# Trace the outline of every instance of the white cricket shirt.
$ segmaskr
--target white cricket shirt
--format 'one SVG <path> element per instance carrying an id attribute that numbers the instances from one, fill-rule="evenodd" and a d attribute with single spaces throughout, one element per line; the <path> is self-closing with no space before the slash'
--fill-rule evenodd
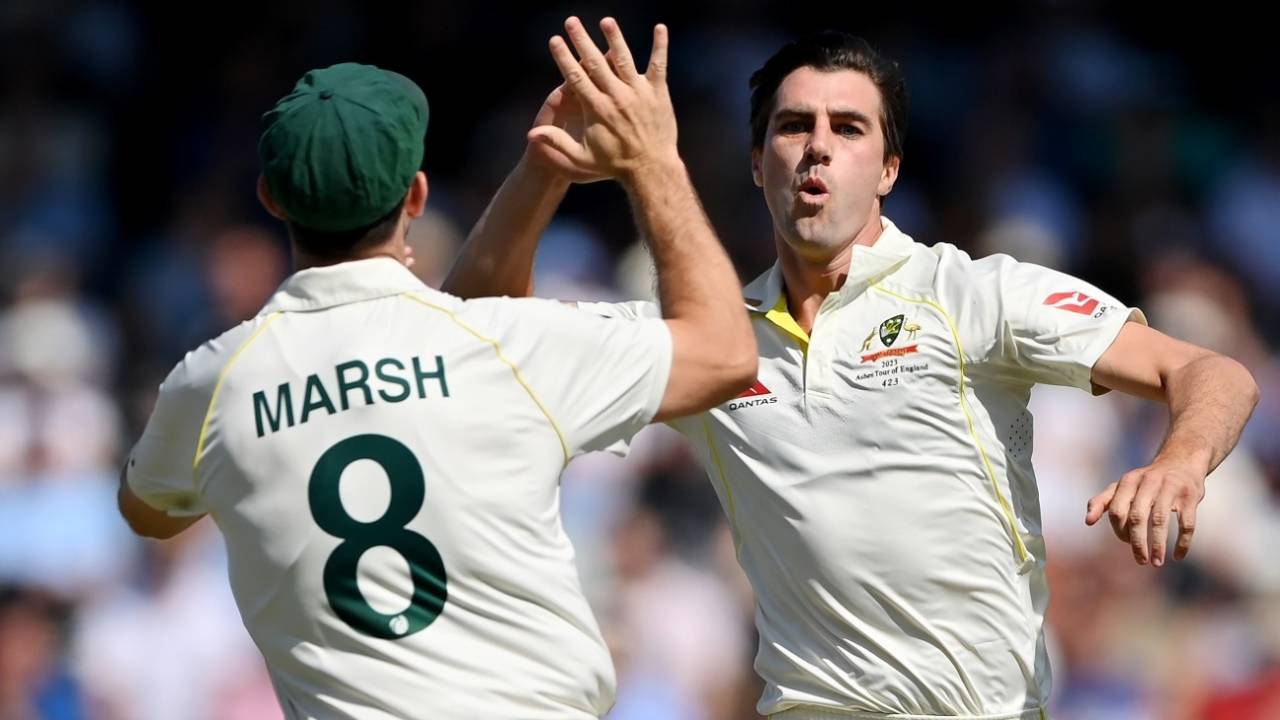
<path id="1" fill-rule="evenodd" d="M 128 464 L 128 483 L 144 501 L 173 515 L 210 513 L 226 539 L 232 588 L 248 632 L 262 651 L 287 718 L 336 718 L 596 718 L 612 706 L 615 683 L 611 660 L 582 593 L 560 517 L 558 478 L 569 458 L 629 436 L 651 420 L 665 391 L 672 355 L 670 332 L 660 319 L 618 323 L 545 300 L 488 299 L 466 302 L 428 288 L 392 259 L 373 259 L 299 271 L 288 279 L 260 314 L 187 355 L 163 383 L 154 413 Z"/>
<path id="2" fill-rule="evenodd" d="M 949 244 L 918 245 L 887 220 L 875 246 L 855 248 L 846 284 L 824 299 L 809 337 L 787 312 L 781 272 L 777 265 L 744 289 L 759 345 L 760 363 L 756 387 L 716 409 L 672 424 L 693 442 L 726 511 L 742 565 L 756 593 L 760 645 L 754 667 L 767 684 L 758 711 L 793 720 L 836 717 L 1040 719 L 1049 697 L 1050 677 L 1042 630 L 1047 597 L 1038 495 L 1031 463 L 1033 426 L 1026 406 L 1034 383 L 1049 383 L 1091 389 L 1091 368 L 1129 318 L 1145 323 L 1142 315 L 1075 277 L 1000 255 L 974 260 Z M 644 304 L 582 304 L 587 309 L 617 317 L 654 316 L 657 308 Z"/>

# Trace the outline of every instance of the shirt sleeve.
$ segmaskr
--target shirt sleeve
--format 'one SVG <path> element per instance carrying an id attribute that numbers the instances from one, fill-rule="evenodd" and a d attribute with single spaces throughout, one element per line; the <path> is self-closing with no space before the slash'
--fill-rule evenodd
<path id="1" fill-rule="evenodd" d="M 190 365 L 193 353 L 175 367 L 160 387 L 155 407 L 142 436 L 134 447 L 127 462 L 126 478 L 130 488 L 145 503 L 172 516 L 190 516 L 204 514 L 207 510 L 200 494 L 194 467 L 194 460 L 205 416 L 209 406 L 209 392 L 195 381 Z"/>
<path id="2" fill-rule="evenodd" d="M 578 302 L 576 307 L 586 312 L 606 318 L 619 318 L 628 320 L 647 319 L 661 319 L 661 309 L 656 303 L 645 301 L 629 301 L 619 303 L 597 302 Z"/>
<path id="3" fill-rule="evenodd" d="M 1035 264 L 1019 262 L 1005 256 L 999 256 L 995 282 L 985 285 L 995 291 L 996 297 L 987 299 L 998 309 L 999 319 L 998 331 L 1002 334 L 1000 360 L 1007 370 L 1031 382 L 1070 386 L 1101 394 L 1107 389 L 1094 386 L 1091 381 L 1092 369 L 1099 358 L 1111 345 L 1126 322 L 1147 323 L 1141 310 L 1128 307 L 1100 289 L 1073 276 Z"/>
<path id="4" fill-rule="evenodd" d="M 603 317 L 598 312 L 586 311 L 554 301 L 535 299 L 493 299 L 472 302 L 489 303 L 492 320 L 500 325 L 504 348 L 548 411 L 572 454 L 615 448 L 652 421 L 660 406 L 671 373 L 672 341 L 669 327 L 660 319 L 644 317 Z"/>

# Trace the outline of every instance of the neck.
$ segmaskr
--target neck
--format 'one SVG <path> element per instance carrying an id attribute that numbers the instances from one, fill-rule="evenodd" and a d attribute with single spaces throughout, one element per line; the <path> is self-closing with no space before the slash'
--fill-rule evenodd
<path id="1" fill-rule="evenodd" d="M 859 245 L 872 246 L 878 239 L 882 230 L 878 214 L 864 225 L 851 240 L 832 255 L 812 256 L 801 253 L 775 232 L 775 243 L 784 282 L 789 313 L 806 333 L 812 332 L 812 327 L 819 309 L 828 295 L 839 290 L 847 279 L 852 261 L 854 247 Z"/>
<path id="2" fill-rule="evenodd" d="M 338 255 L 317 255 L 303 250 L 295 243 L 291 242 L 294 272 L 316 267 L 332 266 L 340 263 L 382 257 L 387 257 L 406 265 L 406 252 L 405 235 L 408 233 L 397 230 L 387 241 Z"/>

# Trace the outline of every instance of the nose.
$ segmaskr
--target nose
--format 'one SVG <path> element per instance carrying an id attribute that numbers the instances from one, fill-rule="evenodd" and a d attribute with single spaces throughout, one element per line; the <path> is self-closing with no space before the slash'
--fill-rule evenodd
<path id="1" fill-rule="evenodd" d="M 831 162 L 831 140 L 829 131 L 822 127 L 815 127 L 808 140 L 805 150 L 805 159 L 812 164 L 821 164 L 826 165 Z"/>

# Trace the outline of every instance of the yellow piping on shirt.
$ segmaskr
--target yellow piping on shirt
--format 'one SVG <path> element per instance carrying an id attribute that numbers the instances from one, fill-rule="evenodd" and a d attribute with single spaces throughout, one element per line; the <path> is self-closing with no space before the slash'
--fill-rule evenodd
<path id="1" fill-rule="evenodd" d="M 807 350 L 810 340 L 809 336 L 798 324 L 788 310 L 786 294 L 781 293 L 777 302 L 774 307 L 764 314 L 767 319 L 794 337 L 800 344 L 802 349 L 807 355 Z"/>
<path id="2" fill-rule="evenodd" d="M 939 312 L 945 319 L 951 332 L 956 349 L 959 365 L 959 392 L 961 409 L 965 417 L 970 435 L 976 447 L 998 503 L 1005 516 L 1015 547 L 1019 563 L 1025 563 L 1028 557 L 1028 553 L 1018 531 L 1014 516 L 1010 505 L 1000 490 L 993 467 L 975 429 L 975 424 L 966 399 L 966 370 L 965 355 L 956 326 L 951 317 L 939 304 L 930 300 L 909 298 L 890 291 L 878 285 L 871 286 L 880 292 L 910 303 L 930 306 Z"/>
<path id="3" fill-rule="evenodd" d="M 736 517 L 736 507 L 732 490 L 727 480 L 726 474 L 716 446 L 706 413 L 702 413 L 700 418 L 704 429 L 708 449 L 719 476 L 720 483 L 725 495 L 730 525 L 733 531 L 735 557 L 741 562 L 741 535 L 738 528 Z"/>
<path id="4" fill-rule="evenodd" d="M 431 303 L 412 293 L 405 292 L 402 296 L 446 315 L 457 325 L 479 340 L 491 345 L 498 359 L 510 368 L 515 378 L 551 425 L 561 445 L 566 466 L 572 456 L 563 433 L 547 408 L 542 402 L 526 380 L 517 365 L 508 359 L 503 353 L 499 342 L 482 334 L 457 317 L 451 310 Z"/>
<path id="5" fill-rule="evenodd" d="M 258 329 L 252 333 L 230 357 L 220 372 L 211 395 L 204 419 L 201 426 L 192 466 L 193 472 L 193 480 L 197 480 L 198 469 L 205 444 L 208 429 L 221 388 L 233 365 L 254 341 L 280 316 L 281 312 L 277 311 L 269 314 Z"/>

